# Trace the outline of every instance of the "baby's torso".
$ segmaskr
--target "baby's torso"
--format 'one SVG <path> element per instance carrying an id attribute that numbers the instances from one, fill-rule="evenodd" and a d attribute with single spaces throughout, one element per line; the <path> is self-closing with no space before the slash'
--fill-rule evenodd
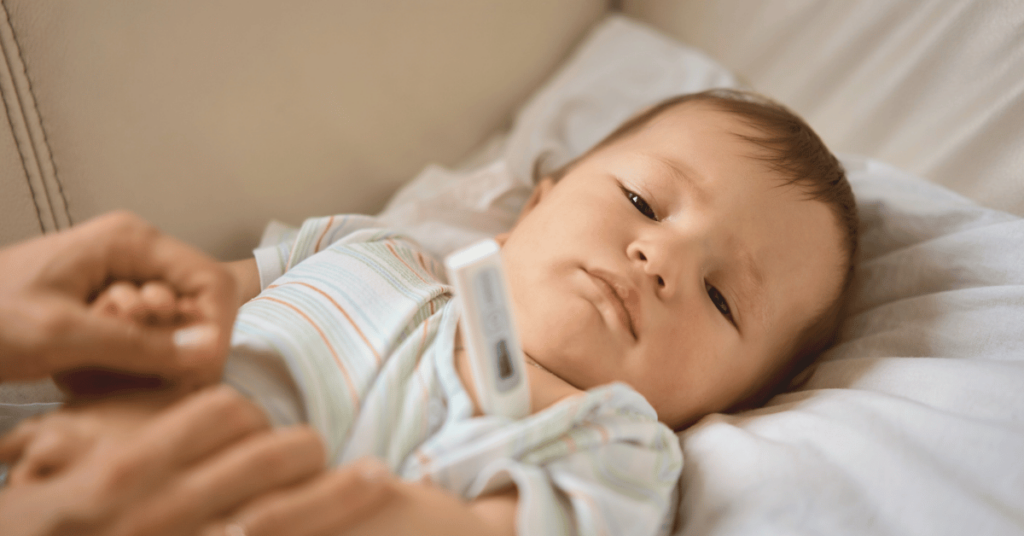
<path id="1" fill-rule="evenodd" d="M 466 385 L 471 385 L 467 361 L 456 350 L 458 311 L 438 262 L 394 234 L 366 229 L 333 244 L 292 267 L 239 312 L 224 380 L 259 402 L 277 425 L 308 422 L 323 435 L 331 465 L 341 465 L 367 455 L 383 459 L 402 478 L 431 482 L 468 498 L 532 477 L 524 467 L 537 467 L 594 452 L 592 463 L 609 454 L 609 444 L 661 445 L 669 457 L 652 457 L 670 471 L 654 479 L 669 488 L 678 468 L 674 433 L 658 423 L 653 410 L 639 394 L 623 384 L 613 384 L 574 394 L 550 383 L 541 370 L 528 370 L 535 391 L 533 415 L 517 421 L 479 414 Z"/>
<path id="2" fill-rule="evenodd" d="M 342 464 L 366 454 L 384 458 L 394 469 L 400 469 L 413 449 L 438 430 L 445 420 L 459 416 L 472 417 L 473 409 L 451 363 L 456 317 L 450 304 L 450 288 L 442 282 L 439 264 L 401 239 L 383 231 L 370 231 L 334 244 L 294 266 L 239 311 L 225 380 L 245 390 L 265 407 L 277 425 L 307 421 L 323 435 L 332 465 Z M 275 382 L 292 381 L 291 388 L 266 389 L 260 376 L 276 358 Z M 266 392 L 289 392 L 295 407 L 282 410 L 284 395 L 265 402 Z"/>

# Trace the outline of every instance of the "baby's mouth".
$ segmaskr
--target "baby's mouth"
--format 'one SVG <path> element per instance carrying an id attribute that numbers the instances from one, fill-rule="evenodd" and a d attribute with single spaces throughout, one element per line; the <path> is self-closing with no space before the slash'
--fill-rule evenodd
<path id="1" fill-rule="evenodd" d="M 607 279 L 606 276 L 600 275 L 584 270 L 594 281 L 597 287 L 608 300 L 613 307 L 617 316 L 622 324 L 630 333 L 635 340 L 638 338 L 634 321 L 634 316 L 627 304 L 631 306 L 635 309 L 635 292 L 621 285 L 617 285 Z"/>

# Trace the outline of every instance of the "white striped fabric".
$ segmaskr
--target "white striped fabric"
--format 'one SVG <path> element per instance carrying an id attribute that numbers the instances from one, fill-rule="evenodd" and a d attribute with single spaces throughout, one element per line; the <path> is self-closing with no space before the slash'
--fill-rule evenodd
<path id="1" fill-rule="evenodd" d="M 453 346 L 459 312 L 444 277 L 442 265 L 405 238 L 384 229 L 374 217 L 338 216 L 307 220 L 289 242 L 256 250 L 262 280 L 273 281 L 240 311 L 224 380 L 261 403 L 276 424 L 308 421 L 323 435 L 332 465 L 341 465 L 367 455 L 383 459 L 401 478 L 431 482 L 467 499 L 514 484 L 519 489 L 518 530 L 520 534 L 654 535 L 670 533 L 675 501 L 672 496 L 683 462 L 676 434 L 659 422 L 647 400 L 623 383 L 606 385 L 562 401 L 518 422 L 494 416 L 472 417 L 473 405 L 454 367 Z"/>

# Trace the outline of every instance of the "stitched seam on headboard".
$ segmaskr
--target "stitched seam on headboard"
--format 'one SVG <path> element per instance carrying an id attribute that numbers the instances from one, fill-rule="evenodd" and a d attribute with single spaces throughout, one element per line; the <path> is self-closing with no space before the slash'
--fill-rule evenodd
<path id="1" fill-rule="evenodd" d="M 35 155 L 39 173 L 54 224 L 57 229 L 68 227 L 73 224 L 67 201 L 52 152 L 41 112 L 38 106 L 31 78 L 28 73 L 28 66 L 4 1 L 0 0 L 0 6 L 4 11 L 7 26 L 20 62 L 21 72 L 28 95 L 19 98 L 32 149 Z M 13 78 L 16 72 L 10 64 L 9 68 Z M 55 188 L 58 195 L 52 195 Z M 54 207 L 57 202 L 61 207 Z"/>
<path id="2" fill-rule="evenodd" d="M 45 233 L 46 229 L 43 224 L 42 217 L 35 191 L 32 187 L 29 177 L 29 172 L 23 155 L 21 161 L 27 184 L 28 182 L 29 191 L 32 197 L 34 208 L 37 215 L 37 222 L 39 225 L 41 233 Z M 13 136 L 15 129 L 11 119 L 11 110 L 6 97 L 5 93 L 2 99 L 8 119 L 8 124 Z M 5 57 L 4 65 L 9 69 Z M 19 156 L 21 152 L 20 143 L 19 145 Z M 0 87 L 0 93 L 3 93 L 2 87 Z M 1 48 L 3 43 L 0 43 Z"/>
<path id="3" fill-rule="evenodd" d="M 9 128 L 17 146 L 26 182 L 32 198 L 41 232 L 46 233 L 48 229 L 44 217 L 37 190 L 32 181 L 33 174 L 30 168 L 30 158 L 26 151 L 34 151 L 29 140 L 23 135 L 24 123 L 20 100 L 17 91 L 17 84 L 14 78 L 14 68 L 11 64 L 8 53 L 8 41 L 0 36 L 0 51 L 3 57 L 4 76 L 0 81 L 0 94 L 2 98 L 7 116 Z M 0 7 L 3 11 L 3 18 L 2 22 L 13 37 L 13 31 L 10 26 L 8 12 L 2 0 L 0 0 Z M 4 91 L 5 84 L 2 82 L 10 82 L 8 90 Z M 45 197 L 45 191 L 39 192 Z M 21 121 L 15 121 L 16 117 Z"/>

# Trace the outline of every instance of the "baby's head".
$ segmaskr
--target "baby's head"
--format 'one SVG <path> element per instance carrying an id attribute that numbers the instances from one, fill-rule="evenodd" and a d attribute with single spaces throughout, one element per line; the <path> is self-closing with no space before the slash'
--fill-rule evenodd
<path id="1" fill-rule="evenodd" d="M 842 299 L 850 281 L 857 240 L 857 218 L 853 195 L 839 162 L 805 123 L 783 107 L 755 95 L 723 89 L 669 99 L 631 119 L 594 148 L 538 184 L 513 230 L 501 240 L 523 346 L 528 357 L 581 390 L 616 380 L 630 384 L 648 399 L 663 422 L 678 429 L 708 414 L 760 403 L 833 340 Z"/>

